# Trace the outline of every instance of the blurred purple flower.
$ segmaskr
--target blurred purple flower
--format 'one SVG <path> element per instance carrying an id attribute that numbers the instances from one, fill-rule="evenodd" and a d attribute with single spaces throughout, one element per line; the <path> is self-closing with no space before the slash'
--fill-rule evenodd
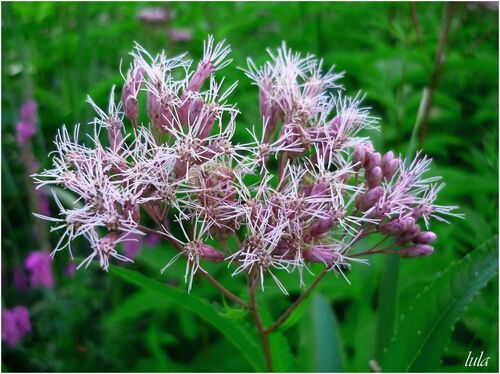
<path id="1" fill-rule="evenodd" d="M 170 41 L 175 43 L 180 42 L 187 42 L 192 40 L 192 31 L 189 29 L 169 29 L 168 32 L 168 38 Z"/>
<path id="2" fill-rule="evenodd" d="M 20 112 L 20 117 L 19 121 L 16 126 L 17 137 L 16 135 L 17 142 L 22 146 L 26 144 L 29 139 L 36 133 L 36 114 L 37 106 L 35 101 L 29 100 L 21 107 Z"/>
<path id="3" fill-rule="evenodd" d="M 46 216 L 50 216 L 51 215 L 49 198 L 46 192 L 42 189 L 39 189 L 35 191 L 38 199 L 39 214 Z"/>
<path id="4" fill-rule="evenodd" d="M 146 241 L 147 245 L 151 246 L 155 246 L 159 244 L 161 240 L 161 235 L 157 234 L 149 234 Z"/>
<path id="5" fill-rule="evenodd" d="M 128 236 L 126 240 L 125 239 L 123 243 L 124 249 L 124 255 L 129 258 L 132 259 L 136 257 L 143 243 L 143 241 L 142 236 L 135 234 L 133 234 Z"/>
<path id="6" fill-rule="evenodd" d="M 65 269 L 65 274 L 69 277 L 73 277 L 76 273 L 76 264 L 72 262 L 67 265 Z"/>
<path id="7" fill-rule="evenodd" d="M 13 276 L 15 288 L 19 291 L 25 291 L 28 287 L 28 279 L 23 267 L 21 266 L 16 266 L 13 271 Z"/>
<path id="8" fill-rule="evenodd" d="M 25 260 L 25 268 L 29 271 L 30 279 L 30 283 L 32 287 L 43 286 L 48 288 L 52 288 L 54 284 L 51 265 L 51 259 L 49 254 L 45 252 L 41 251 L 35 251 L 30 254 Z"/>
<path id="9" fill-rule="evenodd" d="M 139 20 L 145 23 L 152 24 L 161 24 L 166 22 L 170 20 L 175 17 L 175 11 L 171 9 L 156 7 L 149 8 L 144 8 L 140 11 L 139 16 Z"/>
<path id="10" fill-rule="evenodd" d="M 18 344 L 22 337 L 28 334 L 31 330 L 31 324 L 30 317 L 28 309 L 24 306 L 17 306 L 10 310 L 3 308 L 1 317 L 2 321 L 2 338 L 8 345 L 12 347 Z"/>

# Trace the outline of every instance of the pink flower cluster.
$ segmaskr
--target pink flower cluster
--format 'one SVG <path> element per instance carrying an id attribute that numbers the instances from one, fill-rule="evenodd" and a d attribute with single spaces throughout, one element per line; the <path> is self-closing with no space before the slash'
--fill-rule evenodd
<path id="1" fill-rule="evenodd" d="M 361 97 L 345 97 L 338 82 L 342 75 L 332 69 L 324 70 L 322 59 L 293 52 L 284 44 L 276 51 L 269 51 L 270 60 L 259 68 L 250 58 L 245 73 L 258 86 L 260 118 L 251 118 L 250 142 L 240 144 L 233 141 L 239 109 L 228 101 L 237 87 L 235 83 L 226 86 L 224 78 L 217 80 L 214 74 L 230 64 L 230 47 L 209 37 L 205 43 L 203 57 L 194 68 L 186 54 L 170 57 L 163 52 L 153 57 L 138 44 L 131 54 L 133 61 L 126 75 L 120 101 L 116 103 L 114 86 L 106 112 L 88 98 L 97 115 L 93 123 L 92 147 L 79 141 L 79 125 L 71 133 L 65 126 L 57 134 L 52 168 L 34 176 L 39 186 L 57 185 L 73 192 L 82 206 L 66 206 L 53 194 L 61 212 L 56 217 L 40 216 L 55 223 L 53 230 L 62 233 L 53 254 L 68 247 L 76 237 L 85 236 L 91 245 L 90 255 L 78 266 L 86 266 L 95 258 L 106 271 L 111 259 L 131 262 L 137 249 L 128 247 L 122 255 L 118 243 L 138 240 L 137 236 L 156 233 L 172 243 L 178 252 L 162 271 L 181 256 L 186 260 L 185 278 L 190 290 L 196 271 L 205 272 L 203 261 L 225 262 L 235 277 L 241 272 L 256 274 L 263 288 L 266 278 L 271 279 L 286 293 L 278 274 L 297 271 L 301 284 L 303 271 L 313 262 L 341 272 L 366 255 L 380 253 L 410 257 L 428 255 L 436 235 L 427 229 L 432 218 L 444 221 L 446 216 L 458 216 L 452 207 L 435 205 L 437 194 L 444 186 L 439 177 L 428 177 L 431 160 L 418 154 L 414 161 L 404 160 L 390 152 L 380 155 L 366 134 L 377 129 L 377 118 L 370 116 L 368 108 L 361 107 Z M 379 235 L 389 245 L 362 250 L 363 238 Z M 138 97 L 145 94 L 148 120 L 139 118 Z M 160 230 L 144 226 L 146 215 Z M 234 250 L 227 245 L 230 239 L 240 243 Z M 207 245 L 207 239 L 216 239 L 220 245 Z M 181 235 L 173 235 L 173 226 L 180 228 Z M 123 124 L 126 116 L 133 126 Z"/>

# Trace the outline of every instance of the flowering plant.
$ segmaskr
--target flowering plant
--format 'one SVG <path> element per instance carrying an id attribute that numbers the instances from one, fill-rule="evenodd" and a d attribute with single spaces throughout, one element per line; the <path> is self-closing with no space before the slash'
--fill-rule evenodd
<path id="1" fill-rule="evenodd" d="M 111 91 L 109 106 L 105 112 L 88 98 L 97 115 L 92 123 L 94 130 L 89 143 L 80 141 L 78 124 L 72 133 L 64 126 L 56 137 L 52 169 L 33 175 L 38 186 L 57 185 L 76 193 L 82 207 L 65 207 L 53 193 L 60 212 L 56 217 L 37 215 L 54 223 L 53 230 L 62 233 L 52 255 L 67 248 L 72 256 L 71 241 L 82 235 L 90 242 L 90 252 L 78 267 L 87 267 L 95 258 L 106 271 L 112 259 L 127 262 L 134 261 L 119 251 L 118 243 L 136 240 L 137 235 L 158 234 L 171 243 L 177 252 L 161 271 L 165 273 L 173 262 L 182 257 L 186 263 L 185 280 L 191 290 L 195 273 L 202 275 L 234 302 L 250 309 L 262 338 L 268 369 L 272 369 L 268 335 L 283 323 L 290 314 L 328 272 L 334 270 L 346 278 L 345 272 L 356 262 L 366 262 L 367 255 L 386 254 L 408 258 L 432 254 L 436 235 L 428 229 L 432 218 L 446 222 L 446 216 L 459 216 L 453 207 L 435 205 L 437 194 L 444 186 L 439 177 L 426 176 L 432 161 L 418 153 L 414 160 L 404 160 L 390 152 L 383 154 L 376 151 L 365 130 L 377 130 L 377 118 L 370 116 L 368 108 L 362 107 L 360 95 L 353 98 L 344 95 L 339 80 L 343 74 L 323 69 L 323 62 L 312 55 L 303 56 L 293 52 L 284 44 L 276 51 L 268 51 L 271 59 L 259 68 L 250 58 L 245 73 L 258 87 L 260 115 L 250 133 L 252 141 L 242 144 L 232 142 L 239 110 L 228 101 L 236 87 L 236 82 L 223 89 L 224 79 L 217 81 L 213 74 L 231 64 L 229 46 L 210 37 L 205 43 L 203 57 L 194 70 L 186 54 L 169 58 L 164 52 L 154 57 L 137 44 L 131 55 L 134 59 L 126 75 L 120 101 L 116 103 L 114 86 Z M 280 279 L 281 272 L 297 272 L 299 284 L 304 285 L 303 272 L 313 263 L 324 263 L 324 269 L 287 311 L 270 326 L 264 326 L 255 301 L 255 292 L 271 280 L 287 295 L 287 289 Z M 250 298 L 248 303 L 229 291 L 204 269 L 204 262 L 224 262 L 234 276 L 247 276 Z M 139 121 L 139 94 L 146 92 L 148 125 Z M 382 239 L 371 248 L 360 250 L 355 245 L 371 235 L 379 235 Z M 238 248 L 232 250 L 227 243 L 230 238 L 238 242 Z M 131 127 L 124 125 L 124 116 L 131 122 Z M 100 138 L 104 132 L 107 136 L 107 143 Z M 180 229 L 181 236 L 174 234 L 174 228 Z"/>

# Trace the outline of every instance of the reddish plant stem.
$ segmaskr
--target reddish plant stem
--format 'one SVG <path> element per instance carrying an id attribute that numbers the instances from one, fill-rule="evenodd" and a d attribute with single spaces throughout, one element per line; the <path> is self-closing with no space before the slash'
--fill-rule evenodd
<path id="1" fill-rule="evenodd" d="M 412 21 L 415 31 L 416 38 L 418 43 L 421 50 L 424 51 L 423 39 L 423 35 L 422 30 L 420 26 L 420 24 L 418 20 L 418 16 L 416 7 L 416 3 L 412 2 L 410 4 L 409 2 L 410 12 Z"/>
<path id="2" fill-rule="evenodd" d="M 210 282 L 221 292 L 229 299 L 235 303 L 241 305 L 242 307 L 249 308 L 249 305 L 231 292 L 227 289 L 214 278 L 207 272 L 201 272 L 200 274 L 204 277 Z"/>
<path id="3" fill-rule="evenodd" d="M 258 309 L 256 301 L 255 292 L 255 285 L 256 277 L 251 272 L 248 276 L 248 284 L 250 299 L 250 310 L 255 322 L 256 326 L 261 337 L 266 363 L 267 372 L 273 372 L 273 366 L 272 361 L 271 348 L 269 339 L 269 335 L 270 331 L 266 330 L 264 326 L 260 315 Z"/>

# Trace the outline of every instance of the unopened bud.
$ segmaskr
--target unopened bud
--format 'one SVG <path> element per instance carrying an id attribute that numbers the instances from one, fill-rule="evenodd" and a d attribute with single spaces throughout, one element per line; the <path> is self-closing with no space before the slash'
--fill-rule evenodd
<path id="1" fill-rule="evenodd" d="M 403 248 L 399 251 L 400 256 L 404 258 L 417 257 L 430 255 L 433 251 L 434 250 L 432 246 L 427 245 L 423 244 L 417 244 L 415 245 Z"/>
<path id="2" fill-rule="evenodd" d="M 215 72 L 215 69 L 210 61 L 202 61 L 198 66 L 197 70 L 188 84 L 187 91 L 198 92 L 201 88 L 206 79 L 213 73 Z"/>
<path id="3" fill-rule="evenodd" d="M 383 187 L 379 186 L 376 187 L 371 189 L 364 195 L 364 196 L 361 201 L 361 208 L 364 212 L 365 211 L 374 206 L 380 199 L 383 195 L 384 191 Z"/>
<path id="4" fill-rule="evenodd" d="M 304 251 L 303 254 L 304 260 L 310 262 L 317 262 L 330 263 L 336 257 L 336 253 L 329 247 L 321 245 L 317 245 L 308 250 Z"/>
<path id="5" fill-rule="evenodd" d="M 437 237 L 435 233 L 430 231 L 423 231 L 425 232 L 420 232 L 413 240 L 414 243 L 421 244 L 428 244 L 436 240 Z"/>
<path id="6" fill-rule="evenodd" d="M 353 160 L 356 165 L 354 168 L 355 170 L 359 170 L 364 163 L 365 161 L 366 150 L 364 146 L 358 144 L 355 148 L 353 155 Z"/>
<path id="7" fill-rule="evenodd" d="M 397 235 L 398 234 L 402 232 L 401 223 L 399 219 L 396 219 L 384 224 L 379 227 L 379 231 L 385 234 Z"/>
<path id="8" fill-rule="evenodd" d="M 121 100 L 122 100 L 125 115 L 129 118 L 135 128 L 137 128 L 137 117 L 138 113 L 137 104 L 137 98 L 143 79 L 144 69 L 139 66 L 134 66 L 134 68 L 129 71 L 127 75 L 127 78 L 123 87 Z"/>
<path id="9" fill-rule="evenodd" d="M 402 217 L 400 220 L 401 224 L 401 227 L 403 231 L 409 231 L 415 224 L 415 220 L 413 217 L 407 216 L 406 217 Z"/>
<path id="10" fill-rule="evenodd" d="M 205 244 L 201 244 L 200 251 L 201 252 L 200 257 L 202 259 L 214 262 L 221 262 L 223 261 L 225 257 L 221 252 L 209 245 Z"/>
<path id="11" fill-rule="evenodd" d="M 412 241 L 418 234 L 420 230 L 419 226 L 415 224 L 410 226 L 402 233 L 400 235 L 398 238 L 398 242 L 401 243 L 406 243 Z"/>
<path id="12" fill-rule="evenodd" d="M 381 166 L 383 167 L 388 164 L 388 163 L 394 159 L 394 153 L 391 151 L 389 151 L 383 155 L 381 162 Z"/>
<path id="13" fill-rule="evenodd" d="M 367 151 L 365 158 L 365 169 L 370 170 L 374 168 L 375 167 L 380 166 L 381 162 L 381 157 L 380 153 L 377 152 L 373 153 L 368 153 Z"/>
<path id="14" fill-rule="evenodd" d="M 312 237 L 319 237 L 331 230 L 335 223 L 335 221 L 333 217 L 329 217 L 327 218 L 319 219 L 317 220 L 310 226 L 309 233 Z"/>
<path id="15" fill-rule="evenodd" d="M 375 167 L 369 170 L 367 170 L 365 177 L 365 181 L 369 188 L 373 188 L 380 185 L 380 184 L 382 180 L 382 169 L 378 166 Z"/>
<path id="16" fill-rule="evenodd" d="M 388 164 L 382 165 L 383 177 L 387 179 L 391 179 L 393 177 L 397 170 L 399 166 L 399 159 L 393 159 L 387 163 Z"/>

